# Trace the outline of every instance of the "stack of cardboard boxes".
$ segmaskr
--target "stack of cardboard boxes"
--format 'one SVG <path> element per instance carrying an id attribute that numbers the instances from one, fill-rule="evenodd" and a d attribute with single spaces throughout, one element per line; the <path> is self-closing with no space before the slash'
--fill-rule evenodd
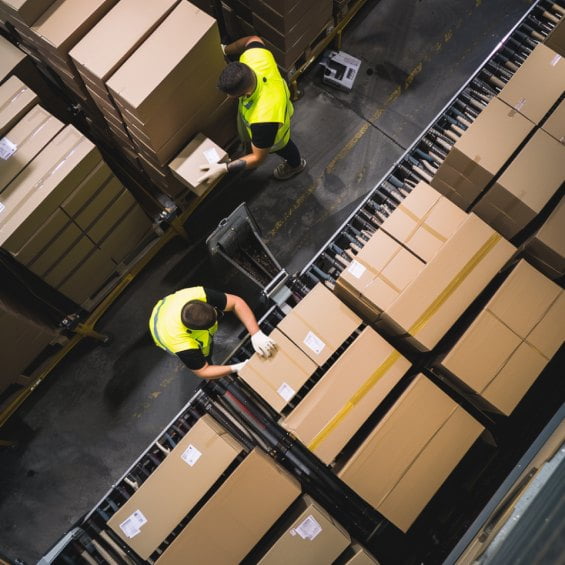
<path id="1" fill-rule="evenodd" d="M 0 3 L 0 19 L 4 22 L 8 23 L 14 27 L 21 35 L 29 34 L 29 28 L 56 0 L 3 0 Z"/>
<path id="2" fill-rule="evenodd" d="M 333 5 L 332 0 L 318 0 L 307 2 L 301 2 L 297 0 L 287 0 L 283 2 L 275 0 L 223 0 L 222 4 L 225 18 L 234 39 L 240 37 L 250 35 L 259 35 L 273 53 L 280 68 L 287 73 L 291 71 L 299 58 L 306 53 L 318 36 L 331 26 Z"/>
<path id="3" fill-rule="evenodd" d="M 562 185 L 565 177 L 565 149 L 562 144 L 565 133 L 565 108 L 562 101 L 565 88 L 565 60 L 545 45 L 540 44 L 533 51 L 522 66 L 455 144 L 431 181 L 432 186 L 465 210 L 470 209 L 508 239 L 518 235 L 545 208 Z"/>

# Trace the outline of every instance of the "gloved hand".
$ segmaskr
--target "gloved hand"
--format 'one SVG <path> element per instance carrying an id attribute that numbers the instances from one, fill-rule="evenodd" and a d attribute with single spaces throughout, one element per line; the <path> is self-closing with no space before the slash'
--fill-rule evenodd
<path id="1" fill-rule="evenodd" d="M 263 357 L 269 357 L 276 349 L 276 342 L 260 330 L 251 336 L 252 345 L 254 349 L 257 354 Z"/>
<path id="2" fill-rule="evenodd" d="M 223 55 L 226 56 L 226 46 L 228 45 L 224 44 L 220 44 Z"/>
<path id="3" fill-rule="evenodd" d="M 210 183 L 216 180 L 228 172 L 228 168 L 226 163 L 212 163 L 199 166 L 201 171 L 206 171 L 202 176 L 197 179 L 198 184 L 205 182 Z"/>
<path id="4" fill-rule="evenodd" d="M 235 373 L 239 373 L 240 369 L 241 371 L 249 361 L 249 359 L 245 360 L 245 361 L 231 365 L 231 371 Z"/>

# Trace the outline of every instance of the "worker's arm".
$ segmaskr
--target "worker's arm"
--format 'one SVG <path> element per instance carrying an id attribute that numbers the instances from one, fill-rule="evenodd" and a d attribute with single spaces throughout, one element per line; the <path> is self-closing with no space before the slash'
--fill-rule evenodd
<path id="1" fill-rule="evenodd" d="M 252 169 L 258 166 L 266 159 L 269 154 L 270 148 L 259 148 L 252 144 L 251 145 L 251 153 L 237 159 L 229 163 L 227 168 L 228 172 L 233 172 L 244 169 Z"/>
<path id="2" fill-rule="evenodd" d="M 253 335 L 259 331 L 260 331 L 256 318 L 251 309 L 245 301 L 245 300 L 238 296 L 226 293 L 227 302 L 225 310 L 228 311 L 234 312 L 235 314 L 244 326 L 250 335 Z"/>
<path id="3" fill-rule="evenodd" d="M 196 375 L 201 378 L 208 379 L 212 380 L 224 377 L 234 372 L 231 365 L 213 365 L 206 363 L 203 368 L 197 369 L 192 369 L 192 372 Z"/>
<path id="4" fill-rule="evenodd" d="M 253 42 L 258 42 L 264 45 L 263 40 L 258 36 L 248 36 L 239 39 L 225 46 L 224 47 L 224 52 L 226 56 L 230 56 L 239 55 L 243 53 L 248 45 Z"/>

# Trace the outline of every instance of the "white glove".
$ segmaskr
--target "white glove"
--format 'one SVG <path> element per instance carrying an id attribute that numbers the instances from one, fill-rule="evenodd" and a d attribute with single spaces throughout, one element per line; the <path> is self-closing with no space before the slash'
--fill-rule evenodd
<path id="1" fill-rule="evenodd" d="M 202 176 L 197 179 L 198 184 L 205 182 L 210 183 L 218 179 L 229 171 L 226 163 L 212 163 L 199 166 L 201 171 L 206 171 Z"/>
<path id="2" fill-rule="evenodd" d="M 226 46 L 228 45 L 224 44 L 220 44 L 222 52 L 225 57 L 226 54 Z"/>
<path id="3" fill-rule="evenodd" d="M 249 359 L 239 363 L 234 364 L 230 366 L 232 372 L 235 373 L 239 373 L 239 371 L 243 369 L 249 361 Z"/>
<path id="4" fill-rule="evenodd" d="M 274 340 L 259 330 L 258 332 L 251 336 L 251 340 L 253 348 L 257 354 L 263 357 L 269 357 L 276 349 L 276 344 Z"/>

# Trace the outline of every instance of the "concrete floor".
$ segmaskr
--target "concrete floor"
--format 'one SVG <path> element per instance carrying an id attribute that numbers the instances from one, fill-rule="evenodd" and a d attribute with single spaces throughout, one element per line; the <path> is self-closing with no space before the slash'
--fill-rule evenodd
<path id="1" fill-rule="evenodd" d="M 189 221 L 187 228 L 197 242 L 191 248 L 179 240 L 172 242 L 128 288 L 101 321 L 97 329 L 115 336 L 109 347 L 84 341 L 60 364 L 3 429 L 3 435 L 20 440 L 16 447 L 0 451 L 0 555 L 33 563 L 84 514 L 88 512 L 189 399 L 199 382 L 184 366 L 152 345 L 145 327 L 154 302 L 171 291 L 195 284 L 203 284 L 233 293 L 231 272 L 214 272 L 202 241 L 242 200 L 247 202 L 272 252 L 290 273 L 298 272 L 332 234 L 528 8 L 530 0 L 424 0 L 370 0 L 344 33 L 342 49 L 364 61 L 353 92 L 346 94 L 322 84 L 316 67 L 299 81 L 304 94 L 296 106 L 292 135 L 309 163 L 305 173 L 287 183 L 278 183 L 268 177 L 277 160 L 273 156 L 261 169 L 238 177 L 216 191 Z M 216 356 L 219 361 L 232 349 L 239 326 L 226 321 L 222 327 Z M 245 296 L 254 290 L 236 289 Z"/>

